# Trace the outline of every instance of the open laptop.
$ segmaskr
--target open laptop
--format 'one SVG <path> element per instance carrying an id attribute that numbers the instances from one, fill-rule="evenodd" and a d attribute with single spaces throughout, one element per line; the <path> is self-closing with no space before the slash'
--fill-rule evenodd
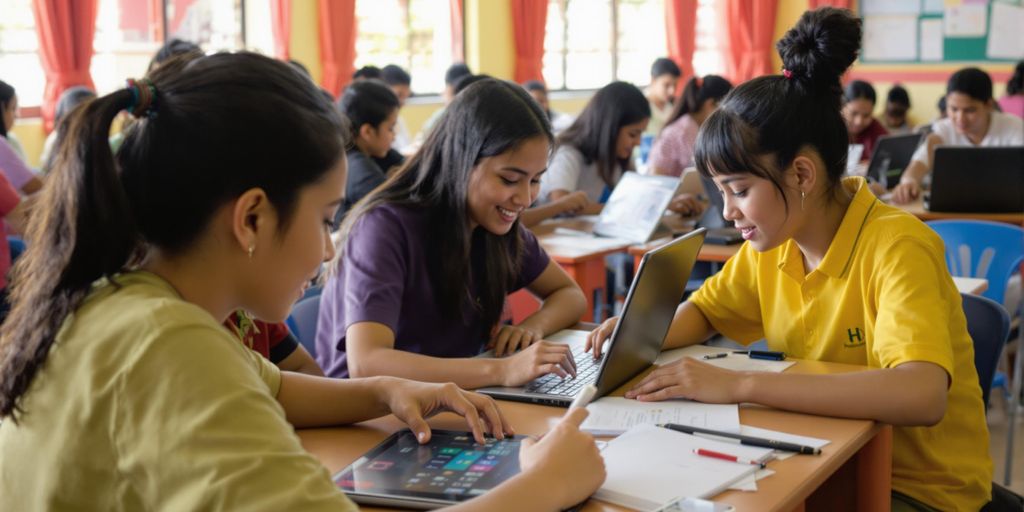
<path id="1" fill-rule="evenodd" d="M 905 135 L 888 135 L 880 137 L 867 169 L 866 176 L 875 180 L 890 190 L 898 185 L 903 172 L 908 165 L 921 140 L 921 134 L 907 134 Z"/>
<path id="2" fill-rule="evenodd" d="M 642 257 L 637 273 L 627 294 L 620 319 L 606 344 L 601 358 L 595 362 L 592 355 L 584 353 L 584 341 L 578 340 L 570 343 L 577 368 L 577 378 L 563 379 L 554 374 L 548 374 L 532 381 L 523 387 L 489 387 L 476 390 L 499 399 L 568 407 L 581 386 L 593 383 L 598 387 L 598 398 L 612 391 L 651 365 L 660 354 L 662 345 L 685 289 L 705 237 L 705 229 L 700 228 L 649 252 Z"/>
<path id="3" fill-rule="evenodd" d="M 929 211 L 946 212 L 999 213 L 1024 213 L 1024 146 L 1000 147 L 966 147 L 940 146 L 935 150 L 930 193 L 925 202 L 925 206 Z"/>
<path id="4" fill-rule="evenodd" d="M 600 236 L 623 239 L 635 243 L 644 243 L 651 240 L 661 220 L 679 185 L 680 179 L 675 177 L 655 175 L 642 175 L 636 172 L 626 172 L 613 190 L 593 228 L 593 234 Z"/>

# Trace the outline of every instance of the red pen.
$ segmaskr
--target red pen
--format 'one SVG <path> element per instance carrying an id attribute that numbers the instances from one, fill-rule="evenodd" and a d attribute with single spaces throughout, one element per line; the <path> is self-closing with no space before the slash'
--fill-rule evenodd
<path id="1" fill-rule="evenodd" d="M 762 469 L 766 467 L 766 463 L 759 462 L 754 460 L 742 458 L 737 456 L 710 450 L 698 448 L 693 450 L 694 453 L 698 455 L 730 461 L 743 464 L 747 464 L 759 466 Z"/>

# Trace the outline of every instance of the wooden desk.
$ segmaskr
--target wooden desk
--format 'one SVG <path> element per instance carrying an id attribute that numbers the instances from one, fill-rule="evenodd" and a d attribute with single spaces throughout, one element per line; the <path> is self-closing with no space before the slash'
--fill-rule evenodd
<path id="1" fill-rule="evenodd" d="M 1020 226 L 1024 223 L 1024 212 L 1016 213 L 981 213 L 959 212 L 935 212 L 925 209 L 923 205 L 923 200 L 920 198 L 912 203 L 902 204 L 889 203 L 908 212 L 925 221 L 933 220 L 954 219 L 986 220 L 990 221 L 1010 223 Z"/>
<path id="2" fill-rule="evenodd" d="M 891 490 L 892 427 L 865 420 L 851 420 L 804 415 L 754 406 L 741 406 L 739 419 L 744 424 L 831 440 L 820 456 L 795 456 L 783 461 L 771 461 L 768 466 L 777 473 L 758 482 L 758 492 L 726 491 L 713 500 L 732 504 L 738 511 L 787 511 L 810 509 L 841 510 L 840 504 L 848 504 L 850 510 L 888 510 Z M 405 427 L 393 415 L 348 427 L 298 430 L 298 434 L 305 449 L 318 458 L 334 474 L 395 431 Z M 500 402 L 501 409 L 519 434 L 539 435 L 549 430 L 564 413 L 565 409 L 513 402 Z M 861 367 L 830 363 L 799 361 L 787 371 L 805 373 L 838 373 L 861 370 Z M 464 420 L 452 414 L 443 414 L 428 421 L 435 428 L 466 430 Z M 620 511 L 625 509 L 596 500 L 589 500 L 583 511 Z M 615 394 L 621 394 L 628 384 Z M 375 507 L 363 510 L 383 510 Z"/>

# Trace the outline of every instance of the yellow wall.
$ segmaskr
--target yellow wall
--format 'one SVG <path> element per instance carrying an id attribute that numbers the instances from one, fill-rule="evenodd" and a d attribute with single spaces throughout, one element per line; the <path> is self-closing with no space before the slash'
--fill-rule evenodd
<path id="1" fill-rule="evenodd" d="M 464 1 L 466 63 L 474 73 L 480 73 L 503 79 L 513 79 L 515 57 L 511 16 L 511 2 L 507 0 L 468 0 Z"/>
<path id="2" fill-rule="evenodd" d="M 23 146 L 29 166 L 38 168 L 40 164 L 39 159 L 46 136 L 44 132 L 41 118 L 29 118 L 27 119 L 18 119 L 12 131 Z"/>
<path id="3" fill-rule="evenodd" d="M 315 83 L 319 83 L 322 75 L 322 69 L 320 61 L 319 40 L 319 29 L 317 5 L 317 0 L 293 0 L 292 5 L 292 11 L 290 45 L 291 58 L 300 62 L 307 67 Z"/>

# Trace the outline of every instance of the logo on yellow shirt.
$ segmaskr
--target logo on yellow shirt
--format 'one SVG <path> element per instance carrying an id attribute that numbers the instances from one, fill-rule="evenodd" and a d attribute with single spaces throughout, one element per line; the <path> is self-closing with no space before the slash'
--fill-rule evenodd
<path id="1" fill-rule="evenodd" d="M 843 343 L 846 348 L 853 348 L 862 346 L 866 343 L 864 339 L 864 332 L 858 327 L 856 327 L 851 329 L 847 329 L 848 340 Z"/>

